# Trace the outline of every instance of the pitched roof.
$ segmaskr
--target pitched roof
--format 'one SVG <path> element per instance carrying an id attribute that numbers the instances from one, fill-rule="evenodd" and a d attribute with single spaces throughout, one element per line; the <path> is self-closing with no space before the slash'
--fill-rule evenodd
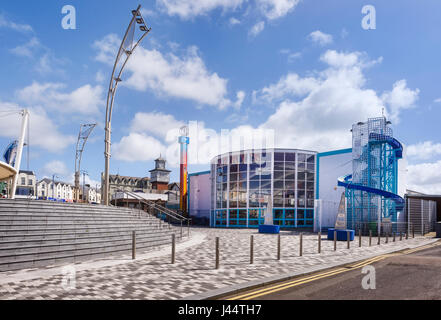
<path id="1" fill-rule="evenodd" d="M 38 184 L 39 184 L 43 182 L 48 183 L 46 184 L 50 184 L 54 182 L 56 183 L 54 184 L 60 184 L 64 185 L 73 186 L 73 184 L 61 181 L 56 181 L 58 180 L 53 181 L 52 179 L 46 178 L 41 179 L 43 180 L 38 181 L 37 185 Z"/>
<path id="2" fill-rule="evenodd" d="M 34 175 L 36 174 L 32 171 L 26 170 L 20 170 L 19 173 L 24 173 L 30 175 Z"/>

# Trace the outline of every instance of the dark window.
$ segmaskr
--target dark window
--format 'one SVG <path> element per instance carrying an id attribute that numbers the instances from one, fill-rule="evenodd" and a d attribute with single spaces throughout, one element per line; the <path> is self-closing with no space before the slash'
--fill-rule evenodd
<path id="1" fill-rule="evenodd" d="M 284 162 L 275 162 L 274 165 L 274 170 L 279 170 L 283 171 L 284 169 Z"/>
<path id="2" fill-rule="evenodd" d="M 283 163 L 284 159 L 284 153 L 277 152 L 275 153 L 274 154 L 274 161 L 282 161 Z"/>
<path id="3" fill-rule="evenodd" d="M 285 161 L 290 161 L 294 162 L 295 160 L 295 153 L 286 153 L 285 156 Z"/>
<path id="4" fill-rule="evenodd" d="M 274 219 L 283 219 L 283 209 L 277 209 L 275 210 L 274 211 Z"/>

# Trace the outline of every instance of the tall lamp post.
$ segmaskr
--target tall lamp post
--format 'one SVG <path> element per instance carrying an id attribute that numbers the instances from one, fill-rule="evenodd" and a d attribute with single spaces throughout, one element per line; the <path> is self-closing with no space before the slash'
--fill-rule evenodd
<path id="1" fill-rule="evenodd" d="M 111 139 L 111 123 L 113 106 L 115 95 L 119 82 L 121 82 L 121 76 L 126 65 L 133 52 L 150 31 L 152 28 L 147 27 L 140 11 L 142 5 L 139 5 L 136 10 L 132 11 L 132 17 L 119 49 L 115 62 L 112 73 L 107 98 L 105 128 L 105 149 L 104 153 L 105 157 L 105 166 L 103 186 L 102 190 L 103 192 L 102 196 L 104 205 L 109 205 L 109 174 Z M 139 26 L 139 29 L 142 33 L 137 41 L 134 40 L 136 26 Z"/>
<path id="2" fill-rule="evenodd" d="M 82 124 L 80 127 L 80 131 L 78 136 L 76 148 L 75 171 L 75 178 L 74 182 L 75 186 L 74 185 L 75 191 L 75 202 L 79 202 L 80 186 L 80 177 L 81 161 L 84 148 L 88 138 L 93 130 L 97 124 Z"/>

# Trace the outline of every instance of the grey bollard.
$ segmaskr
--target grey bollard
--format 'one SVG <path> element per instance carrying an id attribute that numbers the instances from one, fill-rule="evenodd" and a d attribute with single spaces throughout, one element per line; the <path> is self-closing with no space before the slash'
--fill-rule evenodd
<path id="1" fill-rule="evenodd" d="M 351 232 L 347 231 L 347 249 L 350 249 L 350 233 Z"/>
<path id="2" fill-rule="evenodd" d="M 373 245 L 372 244 L 372 230 L 369 230 L 369 246 Z"/>
<path id="3" fill-rule="evenodd" d="M 386 233 L 386 240 L 385 242 L 387 245 L 388 241 L 388 233 Z"/>
<path id="4" fill-rule="evenodd" d="M 402 232 L 400 232 L 400 241 L 402 241 Z"/>
<path id="5" fill-rule="evenodd" d="M 136 259 L 136 231 L 132 231 L 132 260 Z"/>
<path id="6" fill-rule="evenodd" d="M 393 242 L 397 241 L 396 240 L 396 234 L 397 233 L 393 232 Z"/>
<path id="7" fill-rule="evenodd" d="M 318 235 L 318 252 L 320 255 L 321 251 L 321 232 L 319 232 Z"/>
<path id="8" fill-rule="evenodd" d="M 250 264 L 253 264 L 254 260 L 254 237 L 252 234 L 250 237 Z"/>
<path id="9" fill-rule="evenodd" d="M 219 237 L 216 237 L 215 242 L 215 268 L 218 269 L 219 269 Z"/>
<path id="10" fill-rule="evenodd" d="M 302 256 L 303 252 L 303 233 L 300 233 L 300 239 L 299 252 L 299 256 Z"/>
<path id="11" fill-rule="evenodd" d="M 381 232 L 378 233 L 378 238 L 377 245 L 381 245 Z"/>
<path id="12" fill-rule="evenodd" d="M 277 243 L 277 260 L 280 260 L 281 256 L 281 239 L 280 234 L 278 234 Z"/>
<path id="13" fill-rule="evenodd" d="M 337 249 L 337 233 L 338 232 L 334 231 L 334 251 L 338 250 Z"/>
<path id="14" fill-rule="evenodd" d="M 171 264 L 174 264 L 175 262 L 175 244 L 176 246 L 175 239 L 175 234 L 172 234 L 172 246 L 171 251 L 172 249 L 171 254 Z"/>
<path id="15" fill-rule="evenodd" d="M 359 230 L 359 247 L 362 247 L 362 238 L 361 227 Z"/>

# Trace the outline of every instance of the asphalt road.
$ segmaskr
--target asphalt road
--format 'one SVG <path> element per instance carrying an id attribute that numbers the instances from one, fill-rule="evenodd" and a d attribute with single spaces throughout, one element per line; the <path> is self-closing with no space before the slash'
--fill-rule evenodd
<path id="1" fill-rule="evenodd" d="M 407 254 L 401 254 L 385 258 L 379 261 L 367 264 L 375 267 L 376 289 L 362 289 L 362 279 L 367 275 L 362 273 L 362 268 L 341 268 L 319 273 L 305 277 L 306 281 L 299 279 L 295 284 L 292 280 L 242 293 L 235 298 L 254 300 L 359 300 L 408 299 L 441 300 L 441 244 L 433 247 Z M 289 285 L 293 283 L 292 287 L 284 288 L 284 284 Z M 314 276 L 318 276 L 318 280 L 311 280 Z M 332 275 L 326 276 L 328 271 Z M 319 276 L 325 274 L 324 278 Z"/>

